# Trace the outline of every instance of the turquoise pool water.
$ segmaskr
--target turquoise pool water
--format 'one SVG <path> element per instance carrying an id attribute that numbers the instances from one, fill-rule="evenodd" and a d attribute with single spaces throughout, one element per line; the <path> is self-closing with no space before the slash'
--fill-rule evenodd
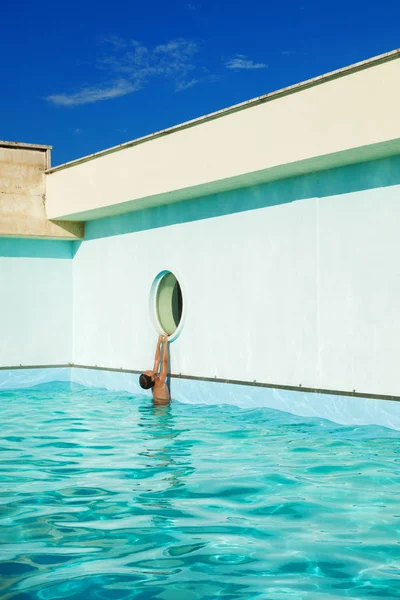
<path id="1" fill-rule="evenodd" d="M 0 394 L 1 452 L 0 491 L 0 596 L 1 600 L 56 599 L 153 599 L 172 600 L 219 599 L 256 599 L 400 598 L 400 433 L 378 427 L 348 428 L 324 421 L 304 419 L 269 409 L 245 411 L 232 407 L 205 407 L 174 403 L 168 407 L 154 407 L 150 400 L 66 384 L 51 384 Z"/>

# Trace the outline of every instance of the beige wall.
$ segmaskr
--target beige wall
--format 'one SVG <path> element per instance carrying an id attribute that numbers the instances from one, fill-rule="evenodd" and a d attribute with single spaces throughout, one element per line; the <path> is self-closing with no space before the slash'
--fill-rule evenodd
<path id="1" fill-rule="evenodd" d="M 43 238 L 72 239 L 83 237 L 83 225 L 79 223 L 52 222 L 47 219 L 45 211 L 46 191 L 45 171 L 48 165 L 49 148 L 11 144 L 7 145 L 0 142 L 0 236 L 37 237 Z"/>
<path id="2" fill-rule="evenodd" d="M 223 113 L 211 119 L 204 119 L 161 135 L 150 136 L 138 143 L 51 171 L 48 175 L 47 213 L 50 218 L 91 219 L 170 202 L 250 184 L 390 155 L 400 151 L 400 127 L 399 108 L 400 86 L 400 54 L 394 53 L 389 60 L 377 59 L 365 65 L 328 77 L 265 98 L 260 102 L 250 102 L 236 111 Z"/>

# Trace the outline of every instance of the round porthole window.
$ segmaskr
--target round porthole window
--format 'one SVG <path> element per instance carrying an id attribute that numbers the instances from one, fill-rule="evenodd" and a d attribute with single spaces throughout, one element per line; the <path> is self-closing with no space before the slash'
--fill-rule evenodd
<path id="1" fill-rule="evenodd" d="M 181 322 L 183 310 L 183 301 L 181 288 L 177 279 L 173 273 L 169 271 L 163 271 L 156 279 L 153 285 L 153 290 L 155 306 L 155 310 L 158 323 L 161 330 L 170 336 L 176 332 Z"/>

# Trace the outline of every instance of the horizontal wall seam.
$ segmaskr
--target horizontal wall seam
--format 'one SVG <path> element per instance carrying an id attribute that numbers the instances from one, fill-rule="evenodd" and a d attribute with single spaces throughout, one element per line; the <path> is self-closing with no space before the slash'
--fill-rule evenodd
<path id="1" fill-rule="evenodd" d="M 241 380 L 236 380 L 214 377 L 208 377 L 185 375 L 180 373 L 178 374 L 170 374 L 169 378 L 220 383 L 282 390 L 313 393 L 351 397 L 365 398 L 379 400 L 400 401 L 400 396 L 357 392 L 353 392 L 301 386 L 294 386 L 261 382 Z M 0 371 L 9 370 L 36 369 L 49 369 L 72 368 L 105 371 L 132 374 L 141 374 L 144 370 L 135 370 L 119 368 L 83 365 L 68 363 L 69 364 L 51 365 L 30 365 L 6 366 L 0 367 Z"/>

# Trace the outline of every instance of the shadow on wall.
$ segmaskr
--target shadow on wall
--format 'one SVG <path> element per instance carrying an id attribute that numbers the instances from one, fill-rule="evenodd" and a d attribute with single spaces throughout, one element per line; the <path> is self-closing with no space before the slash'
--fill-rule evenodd
<path id="1" fill-rule="evenodd" d="M 400 155 L 359 164 L 347 166 L 257 185 L 147 209 L 87 222 L 85 232 L 85 240 L 93 239 L 135 232 L 210 218 L 313 198 L 338 195 L 382 187 L 386 187 L 400 184 Z M 80 243 L 76 243 L 74 255 Z"/>
<path id="2" fill-rule="evenodd" d="M 4 238 L 0 237 L 0 257 L 15 258 L 44 258 L 67 259 L 72 259 L 76 251 L 78 242 L 71 241 L 57 240 L 28 239 L 14 238 Z"/>

